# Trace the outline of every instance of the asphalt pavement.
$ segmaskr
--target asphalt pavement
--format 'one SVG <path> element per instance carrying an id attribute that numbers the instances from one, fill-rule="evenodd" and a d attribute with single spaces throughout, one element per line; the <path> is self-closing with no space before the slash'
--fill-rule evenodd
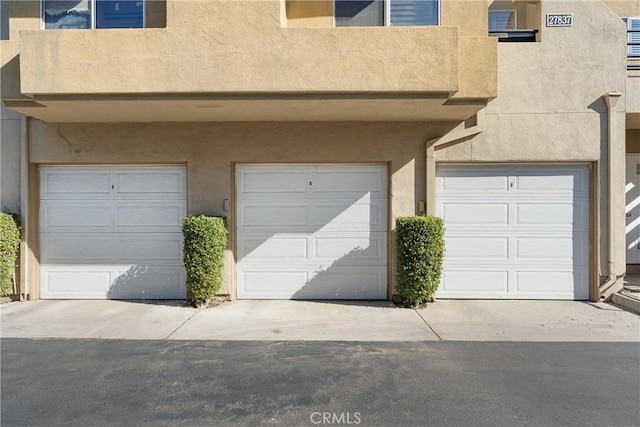
<path id="1" fill-rule="evenodd" d="M 173 426 L 277 425 L 282 426 L 344 425 L 423 426 L 631 426 L 640 425 L 640 350 L 638 342 L 468 342 L 424 341 L 420 342 L 238 341 L 49 339 L 4 338 L 1 342 L 1 426 L 134 426 L 138 425 Z"/>
<path id="2" fill-rule="evenodd" d="M 259 425 L 304 426 L 325 425 L 401 426 L 640 426 L 640 317 L 611 304 L 565 301 L 439 301 L 420 310 L 401 309 L 386 301 L 237 301 L 201 311 L 185 306 L 184 302 L 72 301 L 37 301 L 0 305 L 0 421 L 3 426 L 230 426 Z"/>

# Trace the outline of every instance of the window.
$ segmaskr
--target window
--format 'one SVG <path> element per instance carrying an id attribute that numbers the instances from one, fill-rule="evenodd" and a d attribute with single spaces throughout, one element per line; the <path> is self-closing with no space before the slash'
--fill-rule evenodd
<path id="1" fill-rule="evenodd" d="M 42 21 L 45 29 L 78 29 L 123 28 L 144 28 L 144 0 L 42 0 Z"/>
<path id="2" fill-rule="evenodd" d="M 624 18 L 627 24 L 627 54 L 629 58 L 640 58 L 640 17 L 630 17 L 628 18 Z"/>
<path id="3" fill-rule="evenodd" d="M 335 0 L 334 14 L 336 27 L 351 26 L 420 26 L 439 25 L 439 0 Z"/>
<path id="4" fill-rule="evenodd" d="M 514 30 L 517 28 L 516 11 L 514 10 L 490 10 L 488 16 L 488 25 L 489 31 L 501 31 Z"/>

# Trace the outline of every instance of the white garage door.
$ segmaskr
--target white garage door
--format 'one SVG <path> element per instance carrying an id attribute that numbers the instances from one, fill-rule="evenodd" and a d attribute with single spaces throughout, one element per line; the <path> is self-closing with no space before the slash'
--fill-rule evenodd
<path id="1" fill-rule="evenodd" d="M 41 167 L 40 231 L 41 267 L 41 298 L 88 299 L 185 299 L 185 278 L 182 260 L 181 220 L 186 214 L 186 168 L 178 166 L 157 167 Z"/>
<path id="2" fill-rule="evenodd" d="M 576 299 L 588 299 L 589 231 L 589 169 L 585 166 L 439 166 L 437 170 L 437 214 L 444 218 L 446 229 L 446 248 L 442 280 L 438 296 L 444 298 Z"/>
<path id="3" fill-rule="evenodd" d="M 387 170 L 385 165 L 239 165 L 237 169 L 237 268 L 238 298 L 275 299 L 385 299 L 387 295 Z"/>

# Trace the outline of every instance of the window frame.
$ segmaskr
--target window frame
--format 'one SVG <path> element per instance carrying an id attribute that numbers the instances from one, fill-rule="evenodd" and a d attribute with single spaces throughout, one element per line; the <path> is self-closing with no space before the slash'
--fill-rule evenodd
<path id="1" fill-rule="evenodd" d="M 89 2 L 91 9 L 91 28 L 71 28 L 67 30 L 97 30 L 124 29 L 128 28 L 96 28 L 96 10 L 97 0 L 86 0 Z M 44 11 L 45 0 L 39 0 L 40 8 L 40 30 L 59 30 L 61 29 L 47 29 L 46 27 Z M 147 16 L 147 2 L 150 0 L 134 0 L 137 1 L 141 1 L 143 4 L 142 28 L 134 28 L 137 29 L 145 29 L 147 24 L 146 20 Z"/>
<path id="2" fill-rule="evenodd" d="M 383 25 L 380 27 L 393 27 L 390 22 L 391 18 L 390 16 L 391 12 L 391 0 L 379 0 L 384 2 L 383 13 Z M 442 4 L 442 0 L 436 0 L 438 4 L 438 17 L 436 25 L 428 25 L 431 26 L 441 26 Z M 337 27 L 336 24 L 335 9 L 336 11 L 336 2 L 340 0 L 333 0 L 333 13 L 332 11 L 333 28 L 348 28 L 348 26 L 342 27 Z M 379 27 L 377 26 L 371 26 L 374 27 Z"/>
<path id="3" fill-rule="evenodd" d="M 491 32 L 496 32 L 507 31 L 518 30 L 518 20 L 517 9 L 489 9 L 488 12 L 488 16 L 493 12 L 506 12 L 513 13 L 514 27 L 515 28 L 507 29 L 491 29 L 489 26 L 489 16 L 488 17 L 488 22 L 487 20 L 488 27 L 488 31 Z"/>
<path id="4" fill-rule="evenodd" d="M 632 21 L 640 24 L 640 16 L 631 16 L 623 18 L 625 22 L 627 29 L 627 58 L 630 60 L 636 60 L 640 59 L 640 52 L 636 53 L 632 52 L 632 47 L 639 46 L 637 42 L 632 40 L 632 34 L 640 34 L 640 26 L 637 30 L 633 28 Z"/>

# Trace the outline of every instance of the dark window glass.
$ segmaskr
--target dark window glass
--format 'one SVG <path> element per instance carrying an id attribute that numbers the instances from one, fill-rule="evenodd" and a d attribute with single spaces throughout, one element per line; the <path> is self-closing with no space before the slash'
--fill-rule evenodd
<path id="1" fill-rule="evenodd" d="M 9 1 L 0 0 L 0 40 L 9 40 Z"/>
<path id="2" fill-rule="evenodd" d="M 88 0 L 76 0 L 72 1 L 64 0 L 45 0 L 43 3 L 43 18 L 46 29 L 82 29 L 91 28 L 91 2 Z"/>
<path id="3" fill-rule="evenodd" d="M 439 0 L 390 0 L 390 24 L 393 26 L 419 26 L 438 25 L 439 21 Z"/>
<path id="4" fill-rule="evenodd" d="M 144 0 L 98 0 L 94 1 L 90 0 L 43 0 L 43 18 L 46 29 L 69 29 L 112 28 L 142 28 L 144 24 Z M 95 4 L 95 23 L 92 27 L 92 8 Z"/>
<path id="5" fill-rule="evenodd" d="M 144 4 L 142 0 L 97 0 L 96 5 L 96 28 L 143 28 L 143 10 Z"/>
<path id="6" fill-rule="evenodd" d="M 380 26 L 384 25 L 384 0 L 335 0 L 335 18 L 336 26 Z"/>

